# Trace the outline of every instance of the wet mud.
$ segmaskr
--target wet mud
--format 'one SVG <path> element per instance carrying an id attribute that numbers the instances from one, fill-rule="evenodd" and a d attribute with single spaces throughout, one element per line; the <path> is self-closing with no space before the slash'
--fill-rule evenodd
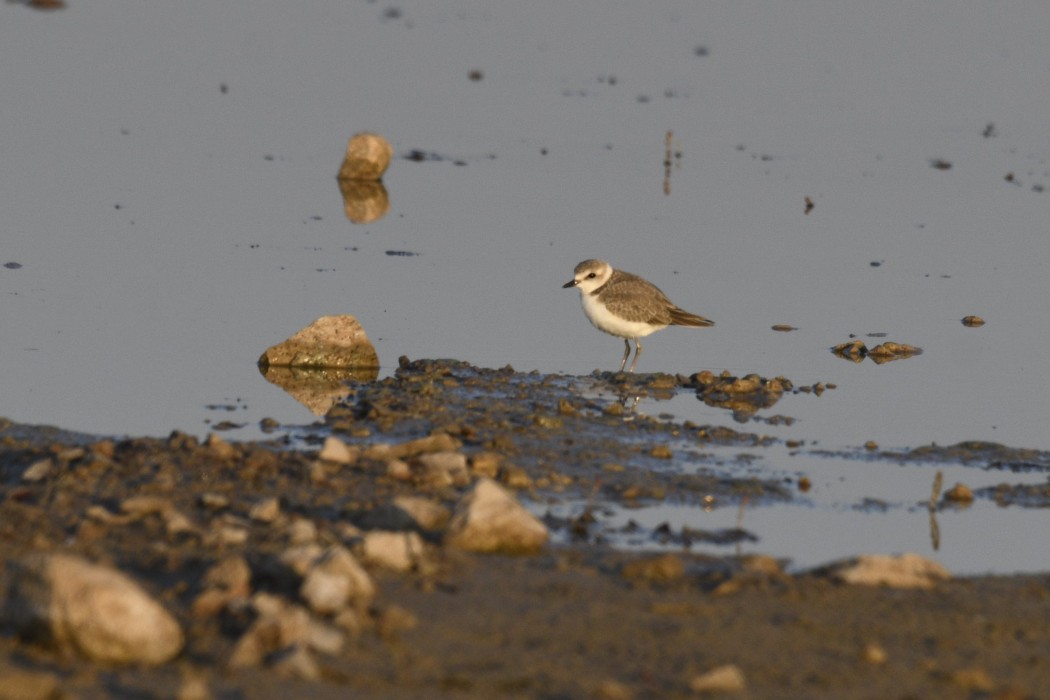
<path id="1" fill-rule="evenodd" d="M 177 660 L 155 669 L 106 667 L 57 654 L 4 628 L 0 637 L 0 674 L 75 698 L 132 697 L 666 698 L 697 697 L 710 671 L 732 666 L 744 690 L 726 687 L 714 697 L 783 698 L 953 697 L 1038 698 L 1050 687 L 1050 574 L 953 579 L 923 591 L 844 585 L 815 572 L 790 574 L 772 557 L 703 556 L 688 551 L 690 541 L 730 543 L 754 538 L 747 530 L 654 532 L 645 535 L 682 548 L 662 555 L 615 550 L 586 508 L 572 517 L 545 517 L 555 542 L 535 556 L 473 555 L 444 544 L 441 526 L 417 527 L 426 552 L 409 571 L 367 567 L 379 592 L 337 650 L 313 651 L 315 674 L 271 659 L 255 669 L 230 669 L 231 651 L 253 621 L 244 607 L 201 614 L 206 573 L 230 556 L 241 557 L 251 572 L 250 592 L 297 601 L 300 581 L 281 559 L 295 541 L 354 549 L 372 528 L 397 529 L 389 508 L 396 498 L 413 497 L 449 513 L 474 480 L 492 477 L 538 515 L 550 504 L 569 502 L 630 507 L 669 500 L 717 508 L 795 499 L 802 484 L 735 474 L 714 448 L 737 447 L 743 456 L 777 441 L 760 433 L 654 418 L 633 410 L 640 397 L 689 391 L 736 414 L 801 390 L 785 378 L 602 374 L 574 377 L 478 368 L 457 361 L 402 361 L 394 377 L 352 385 L 349 397 L 329 411 L 323 426 L 289 429 L 270 442 L 235 443 L 174 433 L 167 438 L 106 438 L 0 422 L 0 588 L 6 591 L 17 562 L 36 552 L 69 552 L 113 566 L 133 578 L 175 615 L 186 633 L 187 645 Z M 856 459 L 974 464 L 1004 472 L 1003 486 L 974 492 L 973 497 L 1034 507 L 1050 505 L 1050 489 L 1008 484 L 1012 471 L 1047 470 L 1050 454 L 986 443 L 966 443 L 897 453 L 858 449 Z M 464 454 L 469 472 L 439 479 L 419 473 L 399 445 L 449 450 Z M 318 458 L 327 436 L 339 436 L 352 456 L 342 464 Z"/>

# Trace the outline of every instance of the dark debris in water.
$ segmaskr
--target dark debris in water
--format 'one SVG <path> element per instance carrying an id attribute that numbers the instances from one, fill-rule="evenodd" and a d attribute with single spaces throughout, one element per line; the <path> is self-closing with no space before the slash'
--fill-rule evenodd
<path id="1" fill-rule="evenodd" d="M 1050 508 L 1050 482 L 1042 484 L 1027 485 L 1021 484 L 1003 484 L 976 490 L 974 496 L 990 498 L 998 505 L 1002 507 L 1013 506 L 1028 508 Z"/>
<path id="2" fill-rule="evenodd" d="M 1019 472 L 1050 471 L 1050 452 L 1028 449 L 1008 447 L 998 443 L 981 441 L 965 441 L 949 446 L 939 446 L 935 444 L 915 448 L 905 453 L 894 455 L 889 455 L 905 461 L 928 462 L 940 463 L 944 462 L 969 464 L 980 462 L 984 468 L 989 469 Z"/>
<path id="3" fill-rule="evenodd" d="M 916 346 L 888 341 L 873 347 L 869 349 L 862 340 L 854 340 L 831 347 L 831 352 L 837 356 L 855 363 L 859 363 L 867 357 L 879 365 L 892 361 L 914 357 L 922 354 L 922 349 Z"/>

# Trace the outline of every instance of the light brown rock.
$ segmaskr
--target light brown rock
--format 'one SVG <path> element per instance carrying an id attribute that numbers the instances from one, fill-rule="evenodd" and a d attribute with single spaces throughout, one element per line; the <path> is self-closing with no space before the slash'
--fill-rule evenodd
<path id="1" fill-rule="evenodd" d="M 957 483 L 943 495 L 946 501 L 958 503 L 971 503 L 974 499 L 974 495 L 972 489 L 963 483 Z"/>
<path id="2" fill-rule="evenodd" d="M 366 606 L 375 597 L 376 589 L 369 575 L 348 550 L 341 546 L 333 546 L 326 551 L 313 565 L 306 575 L 300 588 L 300 595 L 314 613 L 329 614 L 335 613 L 348 606 L 357 607 Z"/>
<path id="3" fill-rule="evenodd" d="M 401 459 L 427 453 L 455 451 L 461 447 L 461 443 L 446 433 L 436 434 L 394 445 L 386 443 L 377 443 L 370 446 L 365 450 L 363 456 L 369 459 L 378 460 Z"/>
<path id="4" fill-rule="evenodd" d="M 347 369 L 354 367 L 378 367 L 379 363 L 377 354 L 359 321 L 352 315 L 323 316 L 283 342 L 268 348 L 259 359 L 258 364 L 264 371 L 271 366 L 285 367 Z"/>
<path id="5" fill-rule="evenodd" d="M 27 482 L 34 483 L 42 480 L 48 477 L 52 472 L 54 468 L 54 462 L 49 458 L 45 458 L 35 462 L 27 468 L 22 474 L 22 480 Z"/>
<path id="6" fill-rule="evenodd" d="M 273 654 L 269 661 L 269 667 L 279 675 L 292 678 L 296 678 L 308 681 L 316 681 L 321 679 L 321 669 L 306 645 L 301 643 L 297 643 L 283 648 Z"/>
<path id="7" fill-rule="evenodd" d="M 279 498 L 275 497 L 264 497 L 255 502 L 251 507 L 248 514 L 251 520 L 264 523 L 271 523 L 278 519 L 281 511 Z"/>
<path id="8" fill-rule="evenodd" d="M 729 664 L 717 667 L 701 675 L 694 677 L 690 682 L 690 690 L 699 693 L 740 693 L 744 691 L 746 686 L 743 672 L 735 665 Z"/>
<path id="9" fill-rule="evenodd" d="M 351 447 L 337 437 L 328 435 L 319 454 L 319 459 L 343 465 L 351 465 L 356 461 L 360 453 L 360 449 L 356 447 Z"/>
<path id="10" fill-rule="evenodd" d="M 117 664 L 162 664 L 177 655 L 184 644 L 183 632 L 173 617 L 129 577 L 110 567 L 94 564 L 75 556 L 62 554 L 40 554 L 29 557 L 17 567 L 8 606 L 8 619 L 24 634 L 35 637 L 65 653 L 77 653 L 91 660 Z"/>
<path id="11" fill-rule="evenodd" d="M 348 143 L 345 156 L 338 175 L 340 180 L 380 180 L 387 168 L 393 154 L 392 146 L 383 136 L 369 132 L 359 132 L 351 137 Z"/>
<path id="12" fill-rule="evenodd" d="M 229 556 L 207 570 L 202 579 L 204 590 L 193 600 L 192 611 L 196 617 L 211 617 L 222 611 L 231 601 L 246 598 L 250 595 L 251 571 L 246 561 L 241 556 Z"/>
<path id="13" fill-rule="evenodd" d="M 500 466 L 502 462 L 502 456 L 494 452 L 481 452 L 474 455 L 469 459 L 471 471 L 475 476 L 495 478 L 498 475 Z"/>
<path id="14" fill-rule="evenodd" d="M 405 572 L 412 570 L 422 558 L 424 550 L 423 541 L 416 532 L 372 531 L 365 534 L 361 551 L 364 562 L 394 571 Z"/>
<path id="15" fill-rule="evenodd" d="M 289 524 L 286 531 L 289 541 L 292 545 L 297 545 L 308 544 L 316 541 L 318 536 L 317 527 L 313 522 L 304 518 L 297 518 Z"/>
<path id="16" fill-rule="evenodd" d="M 492 479 L 483 478 L 478 481 L 470 492 L 461 499 L 449 524 L 446 539 L 449 544 L 468 551 L 491 553 L 533 553 L 543 547 L 548 538 L 548 531 L 545 525 L 518 503 L 514 497 Z"/>
<path id="17" fill-rule="evenodd" d="M 408 514 L 419 528 L 423 530 L 437 530 L 443 528 L 448 522 L 451 516 L 450 511 L 439 503 L 426 498 L 411 496 L 397 496 L 392 504 Z"/>
<path id="18" fill-rule="evenodd" d="M 205 445 L 217 458 L 228 460 L 233 459 L 237 457 L 237 448 L 214 433 L 210 433 L 205 441 Z"/>
<path id="19" fill-rule="evenodd" d="M 311 621 L 308 611 L 301 606 L 289 603 L 275 596 L 260 594 L 253 598 L 253 605 L 259 616 L 238 640 L 227 663 L 231 668 L 257 667 L 262 665 L 267 656 L 280 650 L 303 642 L 309 638 Z"/>
<path id="20" fill-rule="evenodd" d="M 419 455 L 412 464 L 416 478 L 420 483 L 432 486 L 465 486 L 469 484 L 471 479 L 467 466 L 467 460 L 464 454 L 454 451 L 443 451 Z"/>

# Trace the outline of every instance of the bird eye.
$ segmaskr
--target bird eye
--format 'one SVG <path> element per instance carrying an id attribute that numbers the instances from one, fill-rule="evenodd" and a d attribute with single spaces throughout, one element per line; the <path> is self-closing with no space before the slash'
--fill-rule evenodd
<path id="1" fill-rule="evenodd" d="M 596 277 L 596 273 L 592 272 L 593 273 L 588 274 L 587 278 L 589 279 L 593 279 Z"/>

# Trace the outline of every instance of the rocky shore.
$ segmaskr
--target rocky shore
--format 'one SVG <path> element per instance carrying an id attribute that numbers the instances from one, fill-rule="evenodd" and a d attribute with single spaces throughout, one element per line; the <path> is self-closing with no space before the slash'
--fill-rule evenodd
<path id="1" fill-rule="evenodd" d="M 630 414 L 633 396 L 688 388 L 739 413 L 797 389 L 784 379 L 607 375 L 578 378 L 479 369 L 453 361 L 404 361 L 394 378 L 356 385 L 350 398 L 327 413 L 326 426 L 262 443 L 234 443 L 217 437 L 101 438 L 3 422 L 0 426 L 0 588 L 3 592 L 0 698 L 117 697 L 195 698 L 362 697 L 433 698 L 705 698 L 1040 698 L 1050 687 L 1050 574 L 960 579 L 918 557 L 871 557 L 794 574 L 772 557 L 713 557 L 682 551 L 662 555 L 619 551 L 606 547 L 588 508 L 569 518 L 554 518 L 543 505 L 556 500 L 627 504 L 674 498 L 718 506 L 789 499 L 802 485 L 669 467 L 714 444 L 761 445 L 769 437 Z M 620 402 L 595 398 L 596 383 L 622 393 Z"/>

